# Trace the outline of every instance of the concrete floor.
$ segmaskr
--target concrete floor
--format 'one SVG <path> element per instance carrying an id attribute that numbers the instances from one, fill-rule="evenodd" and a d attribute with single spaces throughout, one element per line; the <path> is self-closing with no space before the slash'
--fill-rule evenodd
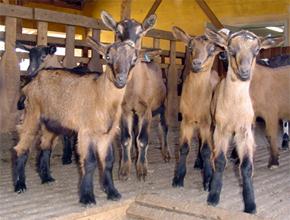
<path id="1" fill-rule="evenodd" d="M 121 201 L 117 202 L 107 201 L 105 195 L 100 189 L 97 178 L 95 182 L 95 193 L 97 201 L 97 206 L 85 207 L 81 206 L 78 202 L 78 189 L 79 175 L 76 163 L 64 166 L 61 163 L 61 145 L 54 151 L 51 164 L 52 174 L 57 181 L 48 185 L 42 185 L 35 169 L 35 150 L 33 150 L 26 168 L 28 190 L 23 194 L 16 195 L 13 191 L 11 172 L 11 162 L 9 149 L 14 145 L 10 135 L 1 136 L 0 157 L 0 219 L 18 219 L 58 219 L 74 213 L 82 215 L 95 212 L 117 206 L 134 199 L 136 195 L 143 193 L 157 193 L 177 201 L 194 201 L 202 204 L 206 204 L 207 193 L 202 190 L 202 184 L 200 171 L 193 169 L 193 163 L 196 153 L 196 149 L 192 148 L 188 160 L 188 170 L 185 182 L 185 187 L 181 189 L 175 189 L 171 187 L 171 180 L 173 176 L 174 164 L 174 159 L 167 163 L 162 162 L 160 151 L 157 149 L 158 143 L 158 139 L 155 129 L 152 129 L 149 154 L 149 172 L 147 180 L 144 182 L 137 181 L 134 168 L 130 179 L 126 182 L 118 181 L 117 176 L 118 161 L 115 163 L 114 172 L 115 185 L 122 195 Z M 269 155 L 267 148 L 267 143 L 261 127 L 257 127 L 256 132 L 256 137 L 257 147 L 255 157 L 255 166 L 254 183 L 257 206 L 258 210 L 257 215 L 264 218 L 279 219 L 283 220 L 290 219 L 290 155 L 289 151 L 281 151 L 280 160 L 280 168 L 273 170 L 266 169 Z M 221 201 L 218 207 L 235 211 L 243 211 L 243 205 L 240 185 L 238 176 L 235 173 L 236 167 L 229 161 L 224 176 L 224 185 L 221 197 Z M 169 133 L 169 141 L 172 152 L 178 141 L 178 128 Z"/>

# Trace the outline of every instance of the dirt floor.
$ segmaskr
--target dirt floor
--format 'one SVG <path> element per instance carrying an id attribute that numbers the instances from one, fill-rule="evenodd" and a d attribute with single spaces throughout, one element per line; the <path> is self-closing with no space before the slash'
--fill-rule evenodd
<path id="1" fill-rule="evenodd" d="M 27 181 L 28 190 L 23 194 L 18 195 L 14 193 L 12 184 L 10 150 L 13 145 L 13 135 L 2 135 L 0 141 L 0 219 L 23 219 L 53 219 L 68 215 L 72 213 L 81 213 L 96 212 L 104 207 L 115 206 L 134 199 L 136 195 L 144 193 L 156 193 L 178 201 L 194 201 L 202 204 L 206 204 L 207 193 L 203 191 L 200 170 L 193 170 L 193 163 L 196 153 L 196 149 L 192 148 L 188 160 L 187 173 L 185 181 L 185 187 L 181 189 L 176 189 L 171 187 L 171 180 L 173 176 L 174 164 L 174 159 L 168 163 L 164 163 L 161 157 L 156 130 L 156 126 L 152 126 L 149 155 L 149 173 L 146 181 L 138 182 L 133 168 L 130 179 L 126 182 L 119 181 L 117 176 L 118 160 L 115 162 L 114 173 L 115 185 L 122 195 L 121 201 L 117 202 L 107 201 L 105 195 L 100 189 L 97 177 L 95 183 L 95 193 L 97 201 L 97 206 L 85 207 L 81 206 L 78 202 L 78 189 L 79 175 L 77 165 L 74 163 L 70 165 L 61 165 L 62 148 L 61 144 L 54 150 L 51 165 L 52 174 L 56 181 L 48 185 L 42 185 L 35 169 L 35 149 L 33 149 L 28 163 L 26 167 Z M 261 126 L 256 127 L 256 137 L 257 147 L 255 157 L 255 168 L 254 183 L 257 206 L 258 211 L 257 215 L 261 217 L 273 219 L 290 219 L 290 155 L 289 151 L 280 151 L 280 168 L 273 170 L 268 170 L 267 165 L 269 154 L 267 149 L 268 145 Z M 230 162 L 228 162 L 224 178 L 224 186 L 221 195 L 221 201 L 218 207 L 235 211 L 243 211 L 243 205 L 240 185 L 236 167 Z M 169 142 L 173 155 L 173 149 L 178 143 L 178 129 L 173 129 L 169 135 Z"/>

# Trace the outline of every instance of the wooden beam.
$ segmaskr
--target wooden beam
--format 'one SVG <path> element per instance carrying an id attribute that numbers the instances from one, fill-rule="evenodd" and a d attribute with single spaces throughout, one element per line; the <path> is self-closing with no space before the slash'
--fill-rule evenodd
<path id="1" fill-rule="evenodd" d="M 66 33 L 65 56 L 63 63 L 64 67 L 68 68 L 72 68 L 76 66 L 75 58 L 74 54 L 75 44 L 75 28 L 76 27 L 67 25 L 66 28 Z"/>
<path id="2" fill-rule="evenodd" d="M 0 3 L 0 16 L 8 16 L 20 18 L 29 19 L 33 19 L 33 9 L 31 8 L 19 6 L 13 5 L 8 4 Z"/>
<path id="3" fill-rule="evenodd" d="M 287 33 L 285 41 L 286 45 L 285 43 L 284 45 L 290 46 L 290 5 L 288 8 L 288 17 L 287 21 L 288 19 L 287 23 L 288 25 L 287 29 Z"/>
<path id="4" fill-rule="evenodd" d="M 101 60 L 100 55 L 100 54 L 96 52 L 98 51 L 92 49 L 92 55 L 90 60 L 88 64 L 88 68 L 92 71 L 103 72 L 102 65 L 100 61 Z M 93 29 L 92 36 L 93 39 L 97 41 L 100 41 L 100 37 L 101 31 L 99 30 Z"/>
<path id="5" fill-rule="evenodd" d="M 19 96 L 20 77 L 19 62 L 17 55 L 15 51 L 15 46 L 17 30 L 17 19 L 12 17 L 5 17 L 5 25 L 6 29 L 5 36 L 5 51 L 0 62 L 0 83 L 1 81 L 0 91 L 1 102 L 0 109 L 0 132 L 5 132 L 14 131 L 15 129 L 17 114 L 17 110 L 16 106 Z"/>
<path id="6" fill-rule="evenodd" d="M 34 17 L 33 19 L 41 21 L 53 22 L 54 23 L 59 23 L 67 25 L 78 26 L 98 29 L 109 30 L 101 21 L 100 19 L 96 19 L 84 16 L 73 14 L 65 13 L 49 10 L 37 8 L 35 8 L 34 11 Z"/>
<path id="7" fill-rule="evenodd" d="M 130 19 L 131 15 L 131 0 L 122 0 L 121 7 L 121 20 L 128 19 Z"/>
<path id="8" fill-rule="evenodd" d="M 168 93 L 167 104 L 167 112 L 168 122 L 170 127 L 176 127 L 178 123 L 178 111 L 179 107 L 177 90 L 178 74 L 176 66 L 176 41 L 170 41 L 170 62 L 168 71 L 167 82 Z"/>
<path id="9" fill-rule="evenodd" d="M 200 7 L 204 12 L 215 27 L 218 29 L 224 28 L 224 26 L 222 24 L 215 15 L 208 5 L 204 0 L 195 0 Z"/>
<path id="10" fill-rule="evenodd" d="M 47 45 L 47 37 L 48 27 L 48 23 L 46 22 L 38 22 L 37 25 L 37 45 Z"/>
<path id="11" fill-rule="evenodd" d="M 162 1 L 163 0 L 155 0 L 155 1 L 148 12 L 143 21 L 145 21 L 150 15 L 155 14 L 155 13 Z"/>

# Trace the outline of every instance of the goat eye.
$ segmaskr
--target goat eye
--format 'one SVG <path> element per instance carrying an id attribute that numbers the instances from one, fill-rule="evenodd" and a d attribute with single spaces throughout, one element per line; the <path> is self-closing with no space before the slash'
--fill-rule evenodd
<path id="1" fill-rule="evenodd" d="M 43 60 L 46 58 L 46 55 L 41 55 L 40 59 Z"/>
<path id="2" fill-rule="evenodd" d="M 213 44 L 209 49 L 209 54 L 211 55 L 215 50 L 215 46 Z"/>
<path id="3" fill-rule="evenodd" d="M 110 56 L 109 55 L 105 55 L 107 56 L 105 57 L 108 62 L 110 60 Z"/>
<path id="4" fill-rule="evenodd" d="M 260 50 L 260 48 L 256 48 L 254 51 L 254 55 L 257 56 Z"/>

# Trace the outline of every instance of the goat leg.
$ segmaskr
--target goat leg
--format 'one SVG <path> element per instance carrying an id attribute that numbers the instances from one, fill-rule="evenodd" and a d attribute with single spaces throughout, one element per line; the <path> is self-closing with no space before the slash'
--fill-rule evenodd
<path id="1" fill-rule="evenodd" d="M 82 172 L 83 172 L 81 180 L 80 189 L 80 198 L 79 202 L 86 205 L 92 204 L 96 204 L 95 197 L 93 187 L 93 178 L 94 172 L 97 166 L 97 161 L 96 156 L 94 151 L 94 147 L 91 143 L 88 147 L 88 151 L 86 156 L 84 160 L 81 159 L 80 162 L 82 165 Z M 82 156 L 81 154 L 81 158 L 83 158 Z M 81 147 L 83 146 L 78 146 Z"/>
<path id="2" fill-rule="evenodd" d="M 114 184 L 113 179 L 112 172 L 114 161 L 114 153 L 113 149 L 112 144 L 110 144 L 105 160 L 105 168 L 103 174 L 103 178 L 102 182 L 105 193 L 106 192 L 108 201 L 109 200 L 119 200 L 121 197 L 121 195 L 115 187 Z"/>

